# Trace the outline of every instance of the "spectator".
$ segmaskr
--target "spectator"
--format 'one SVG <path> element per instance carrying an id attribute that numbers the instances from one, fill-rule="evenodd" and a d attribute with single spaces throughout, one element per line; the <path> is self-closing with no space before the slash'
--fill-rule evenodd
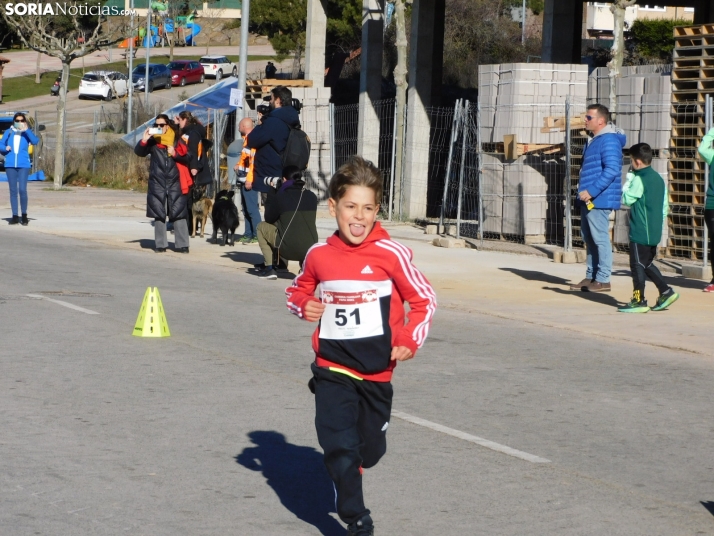
<path id="1" fill-rule="evenodd" d="M 663 225 L 669 209 L 667 187 L 661 176 L 651 168 L 652 150 L 647 143 L 634 144 L 630 149 L 631 170 L 627 175 L 627 181 L 623 188 L 622 203 L 630 208 L 630 265 L 633 282 L 633 296 L 628 304 L 617 311 L 627 313 L 645 313 L 649 311 L 661 311 L 666 309 L 680 297 L 664 280 L 659 270 L 654 263 L 658 245 L 661 241 Z M 655 283 L 660 295 L 655 305 L 650 309 L 645 298 L 645 285 L 647 277 Z"/>
<path id="2" fill-rule="evenodd" d="M 187 111 L 181 111 L 175 118 L 174 122 L 179 128 L 180 135 L 188 147 L 188 151 L 191 156 L 191 161 L 189 169 L 196 185 L 206 185 L 212 183 L 212 178 L 206 155 L 209 143 L 206 139 L 206 130 L 197 118 Z"/>
<path id="3" fill-rule="evenodd" d="M 267 65 L 265 69 L 265 73 L 266 79 L 276 79 L 277 69 L 273 63 L 274 62 L 268 61 Z"/>
<path id="4" fill-rule="evenodd" d="M 571 285 L 569 289 L 595 292 L 607 292 L 611 291 L 612 251 L 609 229 L 609 221 L 612 211 L 621 208 L 620 200 L 622 192 L 622 151 L 626 143 L 626 137 L 623 131 L 610 122 L 610 113 L 606 107 L 598 104 L 594 104 L 588 107 L 585 123 L 585 127 L 591 137 L 584 147 L 580 176 L 579 193 L 575 206 L 580 206 L 582 236 L 587 246 L 587 267 L 585 279 L 576 284 Z"/>
<path id="5" fill-rule="evenodd" d="M 316 226 L 317 196 L 306 188 L 301 171 L 295 165 L 285 168 L 284 181 L 276 193 L 271 193 L 269 201 L 266 205 L 264 219 L 258 226 L 258 240 L 265 262 L 254 267 L 259 270 L 259 276 L 264 279 L 277 279 L 276 267 L 279 261 L 300 261 L 301 267 L 308 250 L 318 241 Z M 277 259 L 273 250 L 277 251 Z"/>
<path id="6" fill-rule="evenodd" d="M 710 284 L 705 287 L 704 292 L 714 292 L 714 147 L 711 145 L 714 140 L 714 129 L 711 129 L 703 138 L 698 150 L 700 154 L 710 167 L 710 173 L 708 179 L 708 185 L 706 193 L 706 198 L 704 214 L 704 220 L 707 225 L 710 243 L 709 246 L 709 256 L 712 266 L 712 279 Z"/>
<path id="7" fill-rule="evenodd" d="M 156 117 L 154 128 L 161 128 L 161 134 L 151 135 L 147 128 L 142 138 L 135 148 L 135 153 L 139 156 L 150 156 L 149 180 L 147 198 L 147 217 L 154 218 L 155 240 L 155 252 L 165 252 L 168 246 L 166 231 L 166 219 L 174 223 L 175 243 L 176 252 L 189 253 L 189 236 L 187 220 L 188 214 L 188 195 L 182 192 L 181 178 L 178 166 L 170 153 L 174 153 L 174 147 L 177 142 L 177 135 L 167 115 L 162 114 Z M 188 191 L 187 187 L 183 188 Z"/>
<path id="8" fill-rule="evenodd" d="M 15 113 L 13 120 L 13 124 L 3 135 L 0 145 L 0 153 L 5 156 L 5 168 L 9 186 L 11 208 L 13 216 L 9 223 L 13 225 L 20 223 L 24 226 L 28 226 L 27 208 L 28 204 L 27 183 L 29 172 L 32 164 L 30 159 L 29 146 L 38 144 L 39 140 L 29 127 L 25 115 L 21 113 Z M 18 213 L 18 192 L 19 194 L 22 219 L 20 220 Z"/>
<path id="9" fill-rule="evenodd" d="M 270 188 L 269 184 L 279 181 L 282 176 L 282 154 L 286 146 L 290 129 L 299 126 L 299 116 L 297 110 L 291 106 L 292 94 L 290 90 L 283 86 L 278 86 L 271 91 L 270 104 L 270 112 L 262 117 L 261 123 L 253 129 L 247 137 L 246 147 L 256 150 L 254 161 L 254 176 L 253 189 L 260 191 L 264 204 Z"/>
<path id="10" fill-rule="evenodd" d="M 261 222 L 261 215 L 259 209 L 258 191 L 253 189 L 254 183 L 254 165 L 255 149 L 251 149 L 246 146 L 247 142 L 247 137 L 254 128 L 253 120 L 249 118 L 243 118 L 239 124 L 239 130 L 242 136 L 243 145 L 240 159 L 237 163 L 234 168 L 238 177 L 238 181 L 241 191 L 241 205 L 245 223 L 245 229 L 243 237 L 240 243 L 244 244 L 258 243 L 257 227 Z"/>

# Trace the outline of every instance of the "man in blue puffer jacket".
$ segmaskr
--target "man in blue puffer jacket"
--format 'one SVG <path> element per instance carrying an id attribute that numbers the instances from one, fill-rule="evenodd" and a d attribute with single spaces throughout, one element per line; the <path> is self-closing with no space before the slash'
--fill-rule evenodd
<path id="1" fill-rule="evenodd" d="M 594 292 L 609 292 L 611 288 L 610 280 L 612 268 L 612 248 L 609 231 L 609 219 L 612 211 L 620 208 L 622 191 L 622 152 L 626 142 L 625 133 L 610 122 L 610 112 L 605 106 L 595 104 L 588 107 L 585 126 L 592 137 L 586 144 L 584 149 L 579 183 L 577 204 L 580 208 L 582 237 L 587 246 L 587 269 L 585 279 L 570 286 L 571 290 L 580 290 Z"/>

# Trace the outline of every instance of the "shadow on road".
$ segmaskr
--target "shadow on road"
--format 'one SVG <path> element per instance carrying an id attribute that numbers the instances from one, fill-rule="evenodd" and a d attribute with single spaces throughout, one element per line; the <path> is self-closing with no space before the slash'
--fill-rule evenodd
<path id="1" fill-rule="evenodd" d="M 246 448 L 234 458 L 237 463 L 253 471 L 262 471 L 268 485 L 272 487 L 283 505 L 299 519 L 316 527 L 323 536 L 335 536 L 344 534 L 345 530 L 340 523 L 328 514 L 335 511 L 335 499 L 334 488 L 325 468 L 322 454 L 311 447 L 294 445 L 287 442 L 284 435 L 275 431 L 253 431 L 247 435 L 255 446 Z"/>
<path id="2" fill-rule="evenodd" d="M 700 501 L 700 502 L 708 512 L 714 515 L 714 501 Z"/>
<path id="3" fill-rule="evenodd" d="M 549 290 L 558 294 L 574 296 L 585 300 L 610 306 L 616 308 L 623 306 L 624 304 L 611 295 L 606 293 L 598 293 L 566 290 L 559 288 L 547 287 L 543 287 L 544 290 Z"/>
<path id="4" fill-rule="evenodd" d="M 138 243 L 142 249 L 154 249 L 155 245 L 155 241 L 152 239 L 140 239 L 136 240 L 133 240 L 125 242 L 126 244 Z"/>
<path id="5" fill-rule="evenodd" d="M 546 283 L 560 285 L 569 285 L 570 281 L 563 278 L 537 271 L 516 269 L 517 268 L 499 268 L 500 270 L 510 272 L 523 278 L 524 279 L 532 281 L 540 281 Z"/>
<path id="6" fill-rule="evenodd" d="M 224 258 L 228 258 L 235 262 L 243 263 L 247 264 L 251 266 L 262 263 L 264 260 L 262 253 L 257 253 L 237 251 L 228 251 L 221 256 Z M 237 244 L 236 247 L 240 247 Z"/>

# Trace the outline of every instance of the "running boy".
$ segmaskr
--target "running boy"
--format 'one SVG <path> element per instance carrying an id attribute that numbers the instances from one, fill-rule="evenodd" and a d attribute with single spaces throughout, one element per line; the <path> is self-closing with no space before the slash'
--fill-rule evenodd
<path id="1" fill-rule="evenodd" d="M 348 526 L 348 535 L 368 536 L 374 533 L 370 512 L 363 503 L 362 469 L 373 467 L 386 452 L 386 433 L 390 419 L 392 396 L 391 376 L 397 362 L 411 359 L 424 342 L 436 308 L 435 293 L 425 277 L 411 264 L 412 254 L 408 248 L 392 240 L 376 219 L 383 188 L 380 170 L 360 157 L 354 157 L 336 172 L 329 184 L 329 213 L 336 218 L 338 229 L 325 243 L 318 243 L 309 250 L 301 273 L 286 291 L 288 308 L 293 314 L 312 322 L 320 322 L 313 336 L 313 349 L 316 355 L 310 387 L 316 399 L 315 425 L 327 469 L 335 485 L 337 513 Z M 406 326 L 404 300 L 410 305 Z M 319 283 L 320 299 L 313 296 Z"/>
<path id="2" fill-rule="evenodd" d="M 634 287 L 632 300 L 617 311 L 627 313 L 647 313 L 650 309 L 644 296 L 646 276 L 655 283 L 660 293 L 657 303 L 651 310 L 656 311 L 664 310 L 678 299 L 679 295 L 665 283 L 659 270 L 653 263 L 656 256 L 657 246 L 661 240 L 663 224 L 669 209 L 666 184 L 660 175 L 651 168 L 652 150 L 648 144 L 641 143 L 631 146 L 630 151 L 632 171 L 628 173 L 622 196 L 622 203 L 630 207 L 630 264 Z"/>

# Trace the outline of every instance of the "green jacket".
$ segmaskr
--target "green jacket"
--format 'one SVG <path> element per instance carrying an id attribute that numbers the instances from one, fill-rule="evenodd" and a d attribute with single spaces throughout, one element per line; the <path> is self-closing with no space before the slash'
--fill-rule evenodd
<path id="1" fill-rule="evenodd" d="M 631 207 L 630 214 L 630 241 L 638 244 L 650 246 L 657 246 L 661 240 L 664 221 L 669 211 L 668 197 L 666 185 L 662 177 L 649 166 L 640 170 L 632 171 L 627 174 L 627 182 L 623 188 L 622 203 L 627 206 Z"/>
<path id="2" fill-rule="evenodd" d="M 714 209 L 714 167 L 712 164 L 714 160 L 714 147 L 711 146 L 714 141 L 714 129 L 711 129 L 703 138 L 698 150 L 699 153 L 710 167 L 705 209 Z"/>

